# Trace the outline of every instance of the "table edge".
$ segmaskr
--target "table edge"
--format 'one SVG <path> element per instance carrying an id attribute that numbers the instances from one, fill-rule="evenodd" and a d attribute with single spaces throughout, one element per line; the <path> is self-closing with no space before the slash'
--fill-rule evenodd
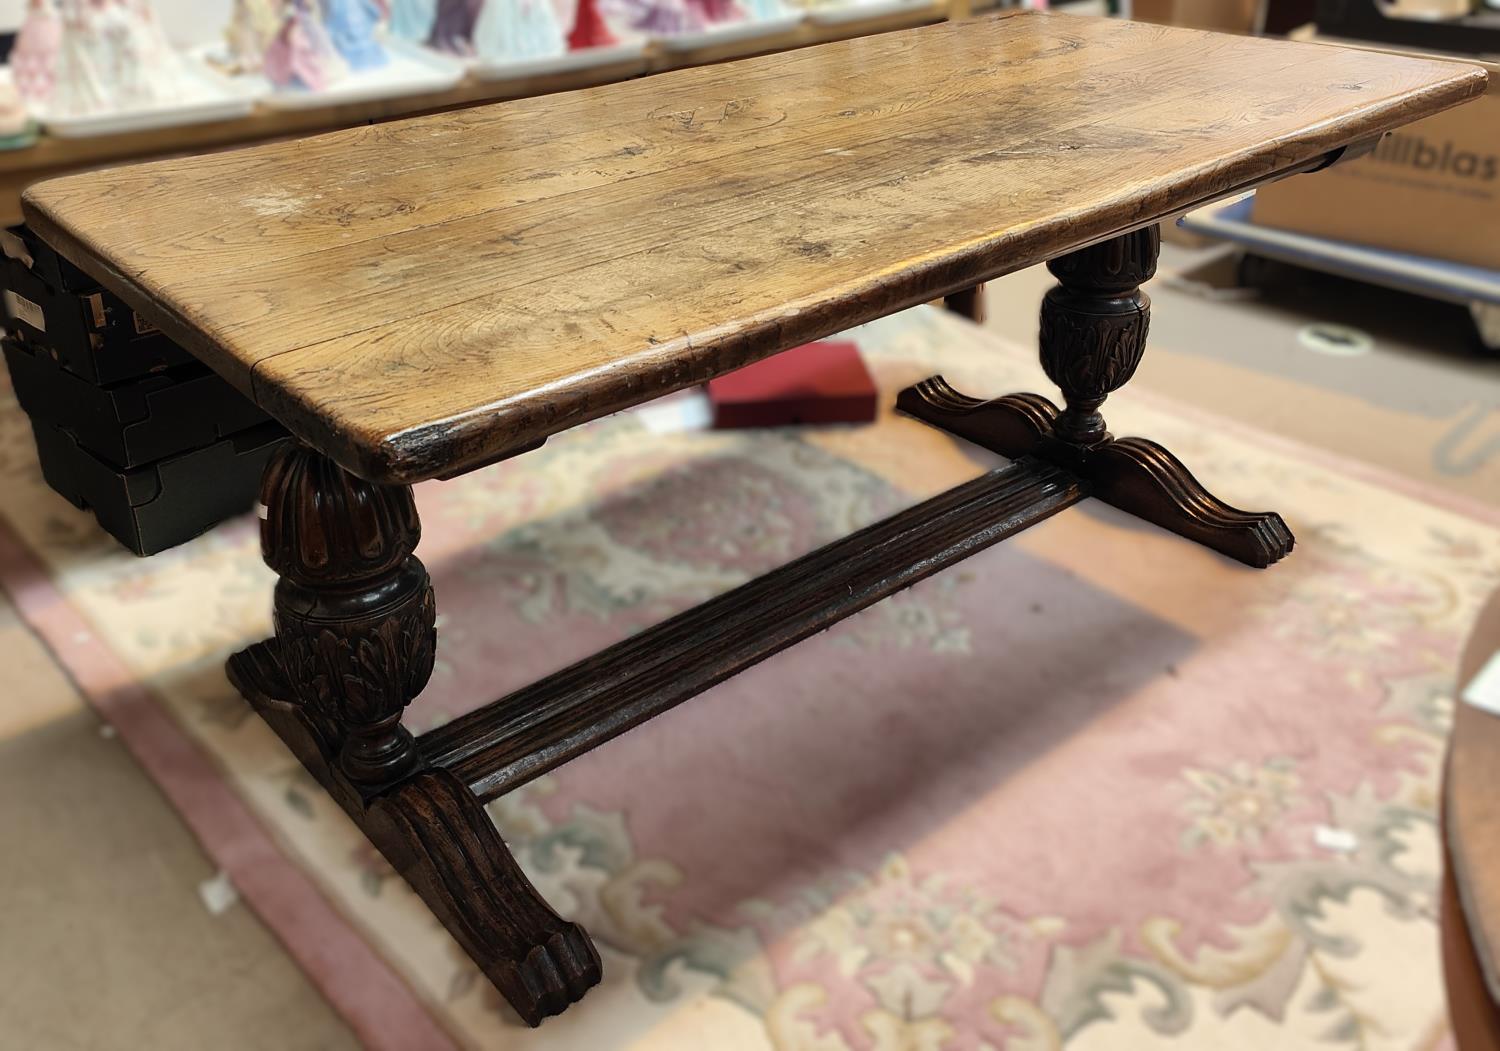
<path id="1" fill-rule="evenodd" d="M 1127 232 L 1167 220 L 1174 215 L 1322 165 L 1349 146 L 1480 97 L 1487 90 L 1488 73 L 1481 65 L 1423 57 L 1417 60 L 1454 66 L 1453 77 L 1381 102 L 1341 122 L 1336 139 L 1311 146 L 1296 160 L 1191 200 L 1186 192 L 1197 179 L 1191 171 L 1154 190 L 1127 223 L 1112 220 L 1119 210 L 1102 209 L 1095 223 L 1066 223 L 1077 234 L 1058 247 L 1053 222 L 1015 234 L 1000 232 L 983 243 L 936 256 L 895 276 L 880 275 L 850 289 L 837 301 L 804 311 L 792 303 L 782 313 L 739 328 L 727 339 L 693 344 L 686 336 L 651 348 L 653 363 L 671 370 L 671 379 L 649 385 L 655 398 L 690 387 L 791 348 L 888 315 Z M 302 439 L 359 476 L 382 483 L 407 483 L 465 473 L 534 448 L 555 434 L 643 402 L 633 393 L 642 386 L 638 369 L 622 380 L 604 379 L 587 392 L 536 388 L 505 402 L 477 406 L 446 418 L 383 434 L 358 432 L 259 371 L 269 359 L 249 365 L 225 352 L 203 333 L 50 216 L 38 193 L 54 179 L 30 186 L 21 197 L 26 224 L 65 258 L 99 278 L 105 286 Z M 1249 167 L 1299 144 L 1297 139 L 1268 141 L 1219 163 Z M 1412 119 L 1392 119 L 1394 114 L 1420 103 L 1421 113 Z"/>

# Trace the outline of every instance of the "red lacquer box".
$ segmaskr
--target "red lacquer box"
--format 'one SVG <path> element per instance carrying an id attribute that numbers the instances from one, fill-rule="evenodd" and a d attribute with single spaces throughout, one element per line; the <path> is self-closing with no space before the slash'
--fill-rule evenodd
<path id="1" fill-rule="evenodd" d="M 877 388 L 854 342 L 811 342 L 708 382 L 715 429 L 872 421 L 876 415 Z"/>

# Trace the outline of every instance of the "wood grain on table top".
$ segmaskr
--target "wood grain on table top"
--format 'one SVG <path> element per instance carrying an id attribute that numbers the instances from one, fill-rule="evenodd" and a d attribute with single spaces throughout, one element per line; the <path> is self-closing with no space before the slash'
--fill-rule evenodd
<path id="1" fill-rule="evenodd" d="M 310 442 L 367 478 L 409 481 L 479 465 L 578 423 L 698 382 L 778 351 L 1059 254 L 1306 165 L 1331 151 L 1459 103 L 1484 91 L 1484 71 L 1460 64 L 1083 17 L 1029 14 L 926 27 L 554 96 L 491 105 L 231 152 L 67 177 L 32 187 L 23 202 L 28 222 L 67 257 L 87 269 Z"/>

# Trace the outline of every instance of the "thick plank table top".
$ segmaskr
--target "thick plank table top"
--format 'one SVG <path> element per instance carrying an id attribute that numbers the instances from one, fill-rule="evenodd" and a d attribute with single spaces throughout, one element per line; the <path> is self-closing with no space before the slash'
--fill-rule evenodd
<path id="1" fill-rule="evenodd" d="M 25 195 L 26 220 L 64 255 L 91 272 L 320 450 L 374 481 L 408 481 L 477 466 L 576 424 L 712 377 L 777 351 L 1164 218 L 1189 206 L 1306 166 L 1323 155 L 1482 93 L 1484 71 L 1452 63 L 1071 16 L 1027 14 L 899 32 L 561 95 L 493 105 L 222 154 L 165 161 L 43 182 Z"/>

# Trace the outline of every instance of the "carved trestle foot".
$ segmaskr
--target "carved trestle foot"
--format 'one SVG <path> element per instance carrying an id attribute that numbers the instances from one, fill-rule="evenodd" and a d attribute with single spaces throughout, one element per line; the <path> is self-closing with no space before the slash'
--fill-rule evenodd
<path id="1" fill-rule="evenodd" d="M 1113 438 L 1099 410 L 1108 394 L 1127 382 L 1140 362 L 1149 326 L 1149 300 L 1138 287 L 1154 273 L 1160 233 L 1154 226 L 1063 256 L 1047 265 L 1061 283 L 1046 294 L 1041 313 L 1040 351 L 1043 367 L 1066 397 L 1062 410 L 1039 394 L 1015 394 L 984 401 L 958 392 L 939 375 L 901 391 L 896 401 L 898 410 L 1009 458 L 1034 455 L 1078 475 L 1095 497 L 1246 564 L 1263 568 L 1289 554 L 1295 540 L 1280 516 L 1272 512 L 1254 513 L 1238 510 L 1209 493 L 1172 453 L 1145 438 Z"/>
<path id="2" fill-rule="evenodd" d="M 600 956 L 583 928 L 556 915 L 522 872 L 471 789 L 445 770 L 431 767 L 400 720 L 405 707 L 425 685 L 431 672 L 435 645 L 435 608 L 426 569 L 412 554 L 421 533 L 409 487 L 377 485 L 356 478 L 306 446 L 291 445 L 272 458 L 262 486 L 262 547 L 267 563 L 280 574 L 275 603 L 276 636 L 232 656 L 226 668 L 231 681 L 406 880 L 526 1022 L 532 1026 L 568 1007 L 602 979 Z"/>
<path id="3" fill-rule="evenodd" d="M 1294 537 L 1280 515 L 1274 512 L 1246 512 L 1233 507 L 1208 492 L 1175 456 L 1153 440 L 1127 436 L 1090 452 L 1087 470 L 1096 498 L 1248 565 L 1261 569 L 1285 557 L 1293 549 Z"/>

